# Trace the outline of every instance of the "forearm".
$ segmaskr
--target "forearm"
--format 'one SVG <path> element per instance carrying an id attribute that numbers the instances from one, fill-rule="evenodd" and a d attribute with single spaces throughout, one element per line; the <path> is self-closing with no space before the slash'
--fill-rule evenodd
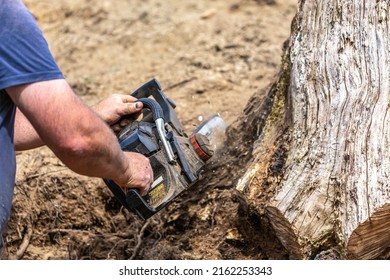
<path id="1" fill-rule="evenodd" d="M 22 147 L 23 139 L 19 134 L 24 129 L 28 135 L 24 139 L 29 139 L 30 143 L 38 144 L 38 138 L 42 140 L 68 167 L 79 174 L 96 177 L 106 177 L 118 181 L 122 180 L 121 174 L 125 173 L 128 164 L 120 148 L 115 136 L 104 122 L 74 94 L 65 81 L 54 81 L 15 87 L 7 90 L 15 103 L 30 122 L 24 122 L 22 117 L 18 123 L 17 135 L 18 147 Z"/>
<path id="2" fill-rule="evenodd" d="M 113 94 L 90 108 L 106 123 L 107 123 L 114 132 L 117 133 L 130 123 L 133 119 L 137 118 L 142 109 L 143 105 L 140 101 L 136 103 L 137 99 L 129 95 Z M 30 122 L 19 109 L 17 109 L 15 121 L 15 126 L 14 141 L 16 150 L 27 150 L 42 146 L 44 143 Z M 120 122 L 117 121 L 124 115 L 132 117 L 126 118 Z"/>
<path id="3" fill-rule="evenodd" d="M 83 175 L 96 177 L 109 178 L 119 181 L 122 175 L 128 167 L 122 151 L 115 136 L 106 124 L 97 117 L 97 115 L 87 108 L 84 108 L 83 117 L 77 125 L 78 129 L 77 135 L 73 136 L 73 140 L 66 140 L 60 143 L 51 143 L 48 140 L 48 145 L 61 160 L 71 169 L 76 172 Z"/>
<path id="4" fill-rule="evenodd" d="M 21 111 L 17 109 L 15 118 L 14 135 L 14 139 L 15 149 L 18 151 L 26 150 L 36 148 L 45 145 L 34 128 L 28 120 Z"/>

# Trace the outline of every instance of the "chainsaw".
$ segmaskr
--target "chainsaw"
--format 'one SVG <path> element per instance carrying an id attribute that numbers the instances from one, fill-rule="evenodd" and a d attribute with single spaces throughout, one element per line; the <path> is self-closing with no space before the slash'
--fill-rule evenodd
<path id="1" fill-rule="evenodd" d="M 168 205 L 172 200 L 197 182 L 206 163 L 213 155 L 226 128 L 224 121 L 218 114 L 201 123 L 188 137 L 175 111 L 176 106 L 174 102 L 166 96 L 156 79 L 152 79 L 135 91 L 131 95 L 143 103 L 142 118 L 129 124 L 120 131 L 117 137 L 122 150 L 140 153 L 149 158 L 154 177 L 154 181 L 146 195 L 141 196 L 137 189 L 127 189 L 123 191 L 113 180 L 103 179 L 113 194 L 126 209 L 135 213 L 144 220 L 149 218 Z"/>

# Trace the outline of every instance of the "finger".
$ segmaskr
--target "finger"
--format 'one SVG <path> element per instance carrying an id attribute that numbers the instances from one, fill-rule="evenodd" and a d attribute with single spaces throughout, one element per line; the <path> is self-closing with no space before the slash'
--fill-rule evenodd
<path id="1" fill-rule="evenodd" d="M 123 111 L 123 115 L 128 115 L 140 112 L 141 111 L 143 107 L 143 103 L 141 102 L 137 102 L 133 103 L 125 103 L 123 107 L 124 113 Z"/>
<path id="2" fill-rule="evenodd" d="M 137 102 L 135 103 L 124 103 L 121 107 L 121 111 L 118 111 L 119 116 L 123 119 L 120 119 L 119 123 L 122 127 L 127 125 L 131 122 L 136 120 L 139 116 L 141 114 L 143 105 L 142 102 Z"/>
<path id="3" fill-rule="evenodd" d="M 137 101 L 137 98 L 134 97 L 130 95 L 121 95 L 123 94 L 119 95 L 124 103 L 133 103 Z"/>
<path id="4" fill-rule="evenodd" d="M 121 128 L 122 128 L 130 124 L 132 121 L 131 119 L 125 119 L 121 120 L 119 124 Z"/>
<path id="5" fill-rule="evenodd" d="M 149 176 L 144 176 L 148 178 L 148 182 L 146 184 L 147 186 L 143 188 L 141 188 L 139 189 L 141 196 L 143 196 L 147 195 L 152 184 L 154 180 L 153 176 L 153 172 L 151 168 L 151 167 L 147 168 L 148 170 Z"/>
<path id="6" fill-rule="evenodd" d="M 112 125 L 111 128 L 114 132 L 116 134 L 118 134 L 122 129 L 122 127 L 118 124 L 114 124 L 116 125 Z"/>
<path id="7" fill-rule="evenodd" d="M 139 189 L 139 191 L 141 196 L 146 196 L 148 192 L 144 189 Z"/>
<path id="8" fill-rule="evenodd" d="M 147 187 L 140 189 L 140 194 L 143 196 L 147 195 L 149 191 L 151 184 L 152 186 L 153 181 L 151 181 L 148 185 Z"/>

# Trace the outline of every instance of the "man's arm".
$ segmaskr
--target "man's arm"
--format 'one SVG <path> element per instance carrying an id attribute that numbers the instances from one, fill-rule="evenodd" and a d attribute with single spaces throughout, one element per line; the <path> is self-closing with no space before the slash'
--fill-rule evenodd
<path id="1" fill-rule="evenodd" d="M 153 179 L 152 171 L 148 159 L 138 154 L 122 152 L 115 136 L 105 123 L 75 95 L 65 80 L 60 79 L 12 87 L 7 89 L 9 95 L 42 140 L 56 155 L 66 165 L 74 171 L 82 175 L 112 179 L 119 185 L 123 187 L 137 188 L 145 189 L 149 187 Z M 22 124 L 17 124 L 18 129 L 23 128 Z M 14 136 L 20 138 L 19 131 Z M 20 141 L 15 138 L 15 142 Z"/>
<path id="2" fill-rule="evenodd" d="M 103 100 L 90 108 L 109 125 L 114 132 L 117 133 L 125 126 L 129 124 L 132 120 L 136 118 L 142 109 L 143 105 L 141 102 L 137 102 L 137 99 L 129 95 L 119 94 L 113 94 Z M 15 119 L 15 126 L 14 139 L 15 149 L 18 151 L 33 149 L 45 145 L 29 121 L 19 109 L 17 109 Z M 125 119 L 118 123 L 119 120 L 126 115 L 131 115 L 131 119 Z"/>

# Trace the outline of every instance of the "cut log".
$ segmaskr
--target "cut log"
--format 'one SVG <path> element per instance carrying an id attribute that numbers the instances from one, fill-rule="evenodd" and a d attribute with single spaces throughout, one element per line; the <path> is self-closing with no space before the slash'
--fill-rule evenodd
<path id="1" fill-rule="evenodd" d="M 268 218 L 281 242 L 290 253 L 290 258 L 301 259 L 313 258 L 322 251 L 334 249 L 344 258 L 357 259 L 374 259 L 382 255 L 390 245 L 390 34 L 389 30 L 390 22 L 388 1 L 380 0 L 352 1 L 326 0 L 301 0 L 291 30 L 291 34 L 280 77 L 270 92 L 274 102 L 265 125 L 259 138 L 254 144 L 253 163 L 238 183 L 237 189 L 244 193 L 250 204 Z M 259 196 L 266 191 L 268 195 L 266 203 L 259 202 Z"/>

